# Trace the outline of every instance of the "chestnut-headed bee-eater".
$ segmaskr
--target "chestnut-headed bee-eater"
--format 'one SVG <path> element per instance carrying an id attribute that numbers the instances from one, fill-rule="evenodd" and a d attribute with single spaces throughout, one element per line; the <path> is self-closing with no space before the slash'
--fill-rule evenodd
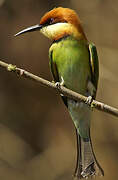
<path id="1" fill-rule="evenodd" d="M 96 96 L 99 72 L 99 68 L 97 52 L 95 45 L 89 42 L 84 32 L 82 27 L 78 16 L 75 11 L 68 8 L 59 7 L 53 9 L 45 14 L 41 19 L 39 24 L 25 29 L 16 34 L 16 36 L 27 32 L 35 31 L 39 30 L 43 34 L 52 40 L 52 44 L 49 50 L 50 67 L 55 83 L 57 82 L 66 87 L 76 92 L 89 97 L 95 98 Z M 78 179 L 85 178 L 96 175 L 102 175 L 104 174 L 102 169 L 98 163 L 94 154 L 91 141 L 90 132 L 90 120 L 91 108 L 87 104 L 80 102 L 74 100 L 61 95 L 64 103 L 67 107 L 73 122 L 76 129 L 77 143 L 77 161 L 75 171 L 75 175 Z"/>

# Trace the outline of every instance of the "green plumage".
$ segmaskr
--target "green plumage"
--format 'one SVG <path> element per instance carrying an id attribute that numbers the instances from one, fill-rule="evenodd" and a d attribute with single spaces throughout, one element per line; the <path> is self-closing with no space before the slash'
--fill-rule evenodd
<path id="1" fill-rule="evenodd" d="M 83 94 L 85 95 L 87 87 L 87 82 L 91 77 L 90 67 L 89 62 L 89 54 L 87 42 L 83 40 L 79 44 L 77 40 L 73 39 L 70 37 L 67 38 L 62 40 L 58 42 L 53 44 L 50 49 L 50 53 L 52 54 L 50 60 L 51 64 L 54 63 L 51 66 L 51 70 L 54 76 L 56 81 L 59 79 L 61 82 L 61 77 L 63 77 L 64 81 L 64 85 L 70 89 Z M 56 72 L 55 71 L 55 65 L 56 65 L 58 73 Z"/>
<path id="2" fill-rule="evenodd" d="M 63 82 L 65 87 L 66 87 L 74 91 L 84 95 L 86 96 L 90 96 L 94 97 L 96 96 L 96 92 L 98 80 L 99 71 L 98 66 L 98 60 L 96 48 L 93 44 L 88 44 L 87 40 L 77 40 L 72 37 L 73 36 L 67 36 L 69 37 L 65 37 L 58 41 L 53 43 L 49 51 L 50 66 L 55 82 Z M 62 97 L 67 107 L 72 119 L 76 129 L 77 135 L 77 143 L 79 140 L 78 149 L 78 158 L 77 162 L 76 173 L 80 178 L 87 177 L 96 173 L 96 169 L 100 169 L 98 164 L 95 158 L 92 148 L 90 136 L 90 117 L 91 109 L 85 104 L 81 102 L 77 102 L 66 97 Z M 101 169 L 101 173 L 102 175 L 102 171 Z"/>
<path id="3" fill-rule="evenodd" d="M 87 96 L 88 95 L 95 96 L 96 91 L 94 91 L 97 86 L 98 77 L 96 72 L 98 72 L 98 65 L 94 59 L 93 49 L 91 44 L 89 48 L 89 46 L 87 41 L 85 40 L 81 40 L 79 41 L 70 36 L 69 36 L 57 42 L 53 43 L 49 51 L 50 63 L 51 70 L 55 81 L 57 82 L 57 81 L 61 82 L 63 78 L 64 82 L 64 86 L 74 91 Z M 85 104 L 80 108 L 74 105 L 76 103 L 68 101 L 67 100 L 68 109 L 70 113 L 76 128 L 79 132 L 80 135 L 84 138 L 88 138 L 89 136 L 89 132 L 90 120 L 89 116 L 90 112 L 89 108 Z M 89 89 L 89 85 L 88 87 L 89 82 L 94 83 Z M 94 64 L 97 64 L 97 65 L 97 66 L 94 66 Z M 95 60 L 97 60 L 97 58 L 95 55 L 96 59 Z M 85 117 L 88 116 L 88 118 Z M 94 86 L 95 83 L 95 88 Z"/>

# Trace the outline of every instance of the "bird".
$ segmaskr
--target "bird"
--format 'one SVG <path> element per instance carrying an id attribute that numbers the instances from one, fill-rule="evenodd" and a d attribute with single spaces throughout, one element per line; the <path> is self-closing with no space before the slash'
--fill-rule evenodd
<path id="1" fill-rule="evenodd" d="M 54 80 L 55 84 L 59 86 L 63 86 L 87 97 L 87 102 L 92 102 L 92 100 L 96 98 L 96 94 L 97 90 L 99 74 L 99 65 L 97 51 L 96 46 L 88 40 L 85 34 L 79 17 L 75 11 L 69 8 L 60 7 L 56 7 L 51 10 L 43 15 L 43 16 L 40 20 L 39 24 L 29 27 L 17 33 L 16 36 L 29 32 L 36 31 L 42 32 L 41 33 L 52 41 L 51 47 L 49 49 L 49 64 Z M 91 113 L 91 107 L 84 103 L 80 101 L 76 101 L 65 96 L 61 94 L 62 99 L 67 108 L 73 122 L 75 128 L 77 143 L 77 158 L 74 176 L 78 178 L 78 179 L 82 179 L 98 175 L 99 176 L 103 176 L 104 172 L 97 160 L 93 150 L 91 137 L 90 135 Z"/>

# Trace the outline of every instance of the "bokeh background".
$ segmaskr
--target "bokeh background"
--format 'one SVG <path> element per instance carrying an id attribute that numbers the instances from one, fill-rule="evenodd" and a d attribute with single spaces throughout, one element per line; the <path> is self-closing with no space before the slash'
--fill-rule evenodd
<path id="1" fill-rule="evenodd" d="M 0 180 L 72 180 L 76 159 L 76 144 L 74 127 L 66 108 L 56 92 L 32 81 L 17 77 L 16 75 L 0 68 Z M 41 16 L 46 12 L 57 6 L 62 6 L 71 8 L 77 11 L 80 16 L 83 26 L 89 40 L 95 43 L 98 50 L 100 65 L 100 76 L 97 96 L 97 100 L 101 101 L 113 106 L 118 107 L 118 50 L 118 1 L 104 0 L 34 0 L 22 0 L 18 1 L 14 0 L 0 0 L 0 59 L 6 62 L 14 64 L 46 79 L 52 80 L 48 64 L 48 49 L 51 43 L 51 42 L 38 32 L 31 33 L 15 38 L 13 35 L 24 28 L 39 23 Z M 118 179 L 118 119 L 108 114 L 94 110 L 92 116 L 91 131 L 94 149 L 98 160 L 105 171 L 105 175 L 102 179 L 105 180 L 114 180 Z M 98 176 L 97 180 L 101 179 Z"/>

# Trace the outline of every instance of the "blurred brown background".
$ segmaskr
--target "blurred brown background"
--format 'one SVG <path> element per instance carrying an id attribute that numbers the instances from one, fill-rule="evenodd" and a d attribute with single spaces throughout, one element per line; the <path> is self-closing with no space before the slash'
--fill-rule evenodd
<path id="1" fill-rule="evenodd" d="M 57 93 L 53 90 L 43 87 L 39 84 L 19 77 L 0 68 L 0 180 L 71 180 L 75 165 L 76 157 L 76 148 L 75 133 L 73 125 L 66 108 Z M 100 75 L 99 86 L 97 95 L 97 99 L 113 106 L 118 107 L 118 50 L 118 1 L 102 0 L 67 0 L 63 1 L 57 0 L 22 0 L 18 1 L 14 0 L 0 0 L 0 59 L 10 63 L 14 64 L 46 79 L 52 80 L 48 64 L 48 49 L 51 43 L 49 40 L 44 37 L 38 32 L 31 33 L 15 38 L 13 35 L 24 28 L 39 23 L 41 16 L 47 11 L 55 7 L 60 6 L 69 7 L 76 10 L 80 17 L 85 31 L 90 41 L 94 42 L 96 45 L 98 50 L 100 65 Z M 95 153 L 99 161 L 105 172 L 105 177 L 101 178 L 104 180 L 114 180 L 118 179 L 118 119 L 107 114 L 96 111 L 94 111 L 92 117 L 92 124 L 91 131 Z M 98 177 L 97 180 L 102 179 Z"/>

